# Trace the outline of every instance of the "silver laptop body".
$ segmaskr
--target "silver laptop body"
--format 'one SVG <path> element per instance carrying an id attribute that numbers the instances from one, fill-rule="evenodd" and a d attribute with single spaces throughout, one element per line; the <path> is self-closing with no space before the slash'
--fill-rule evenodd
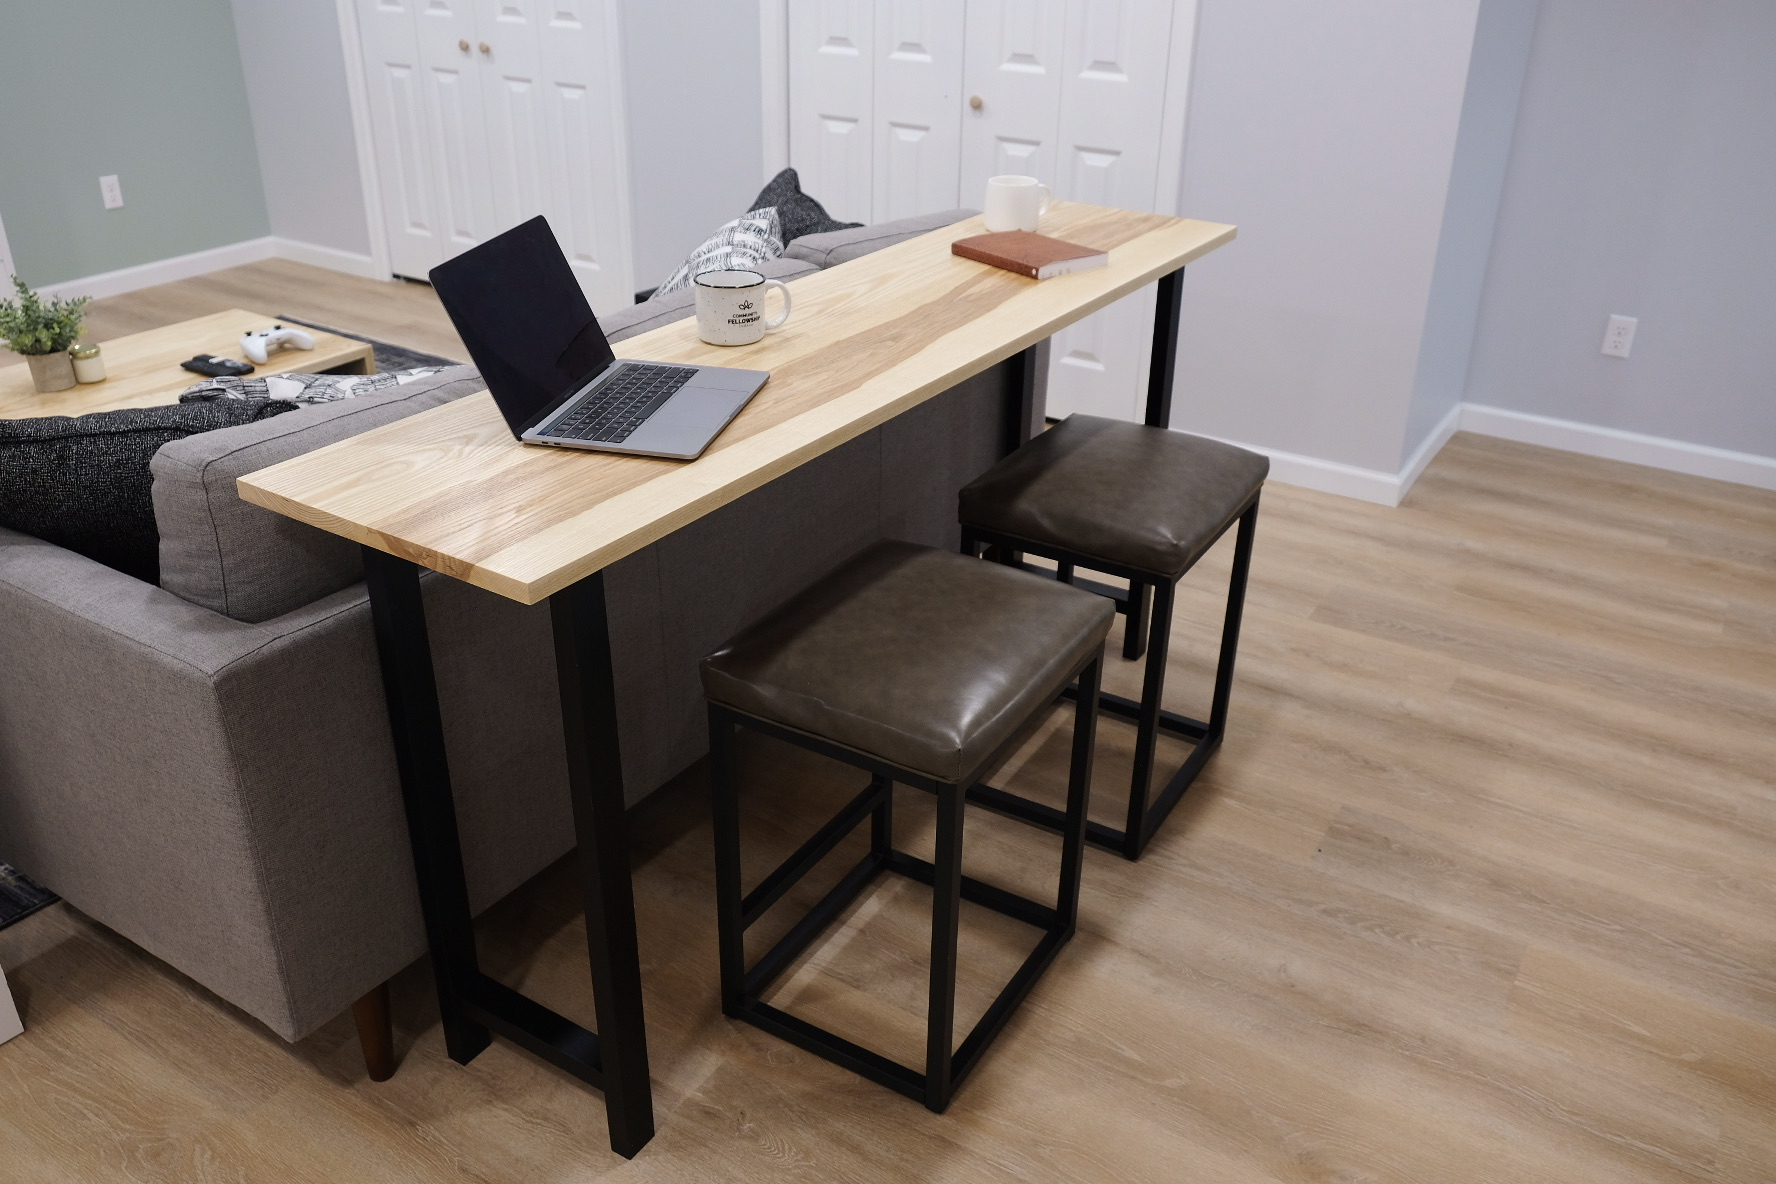
<path id="1" fill-rule="evenodd" d="M 767 371 L 691 366 L 618 359 L 567 399 L 555 411 L 520 437 L 524 442 L 560 447 L 679 459 L 697 458 L 770 377 Z"/>

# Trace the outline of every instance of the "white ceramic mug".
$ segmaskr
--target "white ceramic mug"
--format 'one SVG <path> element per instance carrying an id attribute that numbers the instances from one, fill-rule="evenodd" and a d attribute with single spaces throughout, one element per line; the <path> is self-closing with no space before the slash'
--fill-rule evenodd
<path id="1" fill-rule="evenodd" d="M 787 286 L 780 281 L 768 279 L 756 271 L 731 269 L 703 272 L 694 278 L 699 336 L 708 343 L 727 347 L 757 343 L 766 331 L 779 328 L 788 320 L 791 309 L 791 297 Z M 783 307 L 781 315 L 769 322 L 763 317 L 765 293 L 768 287 L 776 287 L 782 293 Z"/>
<path id="2" fill-rule="evenodd" d="M 1032 177 L 1013 175 L 1000 175 L 988 179 L 984 205 L 984 222 L 987 232 L 998 232 L 1015 230 L 1036 231 L 1041 214 L 1047 211 L 1052 199 L 1052 190 Z"/>

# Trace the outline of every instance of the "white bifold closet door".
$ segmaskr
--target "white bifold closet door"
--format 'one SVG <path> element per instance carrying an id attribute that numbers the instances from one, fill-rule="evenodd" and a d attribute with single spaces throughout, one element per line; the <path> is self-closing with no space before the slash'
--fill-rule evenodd
<path id="1" fill-rule="evenodd" d="M 626 166 L 614 0 L 357 0 L 390 266 L 398 274 L 422 279 L 434 265 L 537 214 L 546 215 L 591 305 L 600 312 L 621 308 L 633 301 Z"/>
<path id="2" fill-rule="evenodd" d="M 788 0 L 790 157 L 808 191 L 841 220 L 877 222 L 964 205 L 979 208 L 988 176 L 1009 173 L 1036 176 L 1063 199 L 1147 211 L 1169 203 L 1177 179 L 1160 177 L 1161 160 L 1177 161 L 1161 139 L 1182 129 L 1165 127 L 1167 88 L 1187 85 L 1188 61 L 1173 63 L 1174 20 L 1194 20 L 1194 5 L 1176 0 Z M 1143 411 L 1155 294 L 1149 287 L 1056 335 L 1050 374 L 1049 415 L 1080 411 L 1138 421 Z"/>

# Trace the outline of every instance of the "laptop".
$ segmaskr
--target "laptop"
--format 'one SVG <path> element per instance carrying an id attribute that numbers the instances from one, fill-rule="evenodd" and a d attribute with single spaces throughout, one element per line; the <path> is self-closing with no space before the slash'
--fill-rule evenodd
<path id="1" fill-rule="evenodd" d="M 433 268 L 428 277 L 516 439 L 538 445 L 689 460 L 698 457 L 770 377 L 765 371 L 617 360 L 545 218 L 540 215 Z"/>

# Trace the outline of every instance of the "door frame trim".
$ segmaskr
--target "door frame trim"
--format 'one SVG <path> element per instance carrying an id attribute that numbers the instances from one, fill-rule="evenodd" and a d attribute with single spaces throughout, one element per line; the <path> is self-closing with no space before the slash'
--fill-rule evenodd
<path id="1" fill-rule="evenodd" d="M 1160 148 L 1154 205 L 1155 213 L 1182 215 L 1182 169 L 1184 164 L 1190 93 L 1195 75 L 1195 56 L 1200 5 L 1199 0 L 1173 0 L 1173 17 L 1160 129 Z"/>
<path id="2" fill-rule="evenodd" d="M 339 31 L 366 224 L 373 278 L 393 280 L 387 231 L 376 158 L 361 36 L 357 21 L 356 0 L 335 0 L 335 13 Z"/>
<path id="3" fill-rule="evenodd" d="M 788 29 L 789 25 L 788 0 L 759 0 L 763 179 L 766 183 L 790 163 L 790 94 Z"/>

